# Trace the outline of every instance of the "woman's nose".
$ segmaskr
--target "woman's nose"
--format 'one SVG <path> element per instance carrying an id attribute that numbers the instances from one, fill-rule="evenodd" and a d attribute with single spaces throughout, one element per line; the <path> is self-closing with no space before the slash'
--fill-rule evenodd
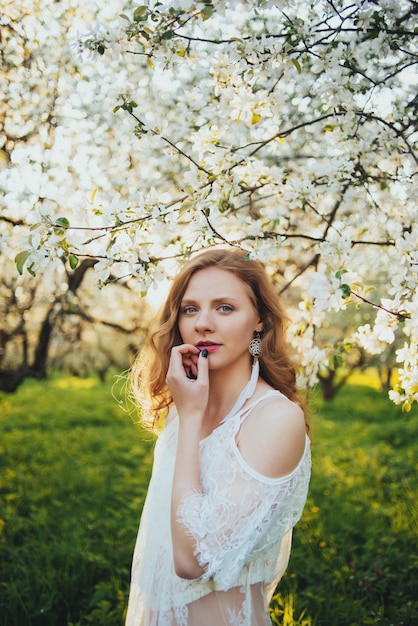
<path id="1" fill-rule="evenodd" d="M 196 330 L 200 332 L 208 331 L 212 331 L 214 328 L 214 324 L 213 317 L 209 311 L 200 311 L 196 318 L 195 325 Z"/>

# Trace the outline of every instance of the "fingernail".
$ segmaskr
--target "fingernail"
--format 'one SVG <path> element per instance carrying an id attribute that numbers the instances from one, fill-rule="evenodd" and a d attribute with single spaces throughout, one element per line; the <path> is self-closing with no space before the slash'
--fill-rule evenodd
<path id="1" fill-rule="evenodd" d="M 200 354 L 201 354 L 202 357 L 207 358 L 208 356 L 208 351 L 207 349 L 203 349 Z"/>

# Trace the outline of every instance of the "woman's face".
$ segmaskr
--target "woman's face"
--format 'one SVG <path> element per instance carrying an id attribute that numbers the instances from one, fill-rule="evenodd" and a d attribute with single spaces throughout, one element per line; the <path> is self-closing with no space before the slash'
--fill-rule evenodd
<path id="1" fill-rule="evenodd" d="M 191 344 L 201 349 L 206 348 L 209 354 L 209 366 L 210 370 L 229 368 L 236 365 L 248 367 L 250 360 L 248 349 L 250 341 L 254 338 L 254 331 L 262 331 L 262 324 L 251 300 L 247 286 L 236 276 L 232 272 L 215 267 L 210 267 L 197 271 L 190 279 L 180 306 L 179 319 L 178 323 L 181 336 L 184 343 Z"/>

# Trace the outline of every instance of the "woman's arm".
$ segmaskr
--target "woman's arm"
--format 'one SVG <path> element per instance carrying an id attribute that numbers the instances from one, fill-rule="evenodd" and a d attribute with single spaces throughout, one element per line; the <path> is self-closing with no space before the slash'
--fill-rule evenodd
<path id="1" fill-rule="evenodd" d="M 179 426 L 176 458 L 172 490 L 171 509 L 171 525 L 174 565 L 177 575 L 183 578 L 192 579 L 200 577 L 204 572 L 204 568 L 200 566 L 195 556 L 196 544 L 194 539 L 183 524 L 179 523 L 177 516 L 180 503 L 185 496 L 201 492 L 199 450 L 202 424 L 208 398 L 208 371 L 207 358 L 200 355 L 198 349 L 193 346 L 183 345 L 173 349 L 167 376 L 167 381 L 179 415 Z M 195 380 L 188 378 L 185 372 L 194 364 L 197 376 Z"/>
<path id="2" fill-rule="evenodd" d="M 201 493 L 199 454 L 200 428 L 183 428 L 180 422 L 179 428 L 176 460 L 173 483 L 171 505 L 171 527 L 173 547 L 174 566 L 177 575 L 183 578 L 190 579 L 198 578 L 204 573 L 204 569 L 200 566 L 194 554 L 196 548 L 196 544 L 194 539 L 183 525 L 178 522 L 177 513 L 180 503 L 184 497 L 193 493 Z"/>
<path id="3" fill-rule="evenodd" d="M 204 461 L 210 475 L 210 488 L 205 492 L 187 494 L 181 499 L 177 513 L 179 521 L 193 538 L 193 551 L 201 568 L 202 580 L 215 579 L 219 589 L 227 589 L 233 583 L 255 547 L 259 554 L 266 550 L 266 558 L 274 558 L 282 539 L 300 518 L 306 499 L 310 473 L 309 443 L 306 437 L 303 414 L 298 407 L 286 399 L 271 398 L 262 403 L 248 416 L 237 435 L 235 443 L 229 436 L 223 440 L 209 440 L 204 447 Z"/>

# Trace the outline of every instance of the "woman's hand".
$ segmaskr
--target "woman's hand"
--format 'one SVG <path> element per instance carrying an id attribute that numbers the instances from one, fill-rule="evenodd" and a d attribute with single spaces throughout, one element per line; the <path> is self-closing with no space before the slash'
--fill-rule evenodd
<path id="1" fill-rule="evenodd" d="M 183 344 L 173 348 L 167 373 L 166 380 L 179 414 L 181 418 L 193 417 L 195 420 L 198 415 L 202 418 L 207 405 L 209 392 L 208 364 L 207 351 L 201 351 L 191 344 Z"/>

